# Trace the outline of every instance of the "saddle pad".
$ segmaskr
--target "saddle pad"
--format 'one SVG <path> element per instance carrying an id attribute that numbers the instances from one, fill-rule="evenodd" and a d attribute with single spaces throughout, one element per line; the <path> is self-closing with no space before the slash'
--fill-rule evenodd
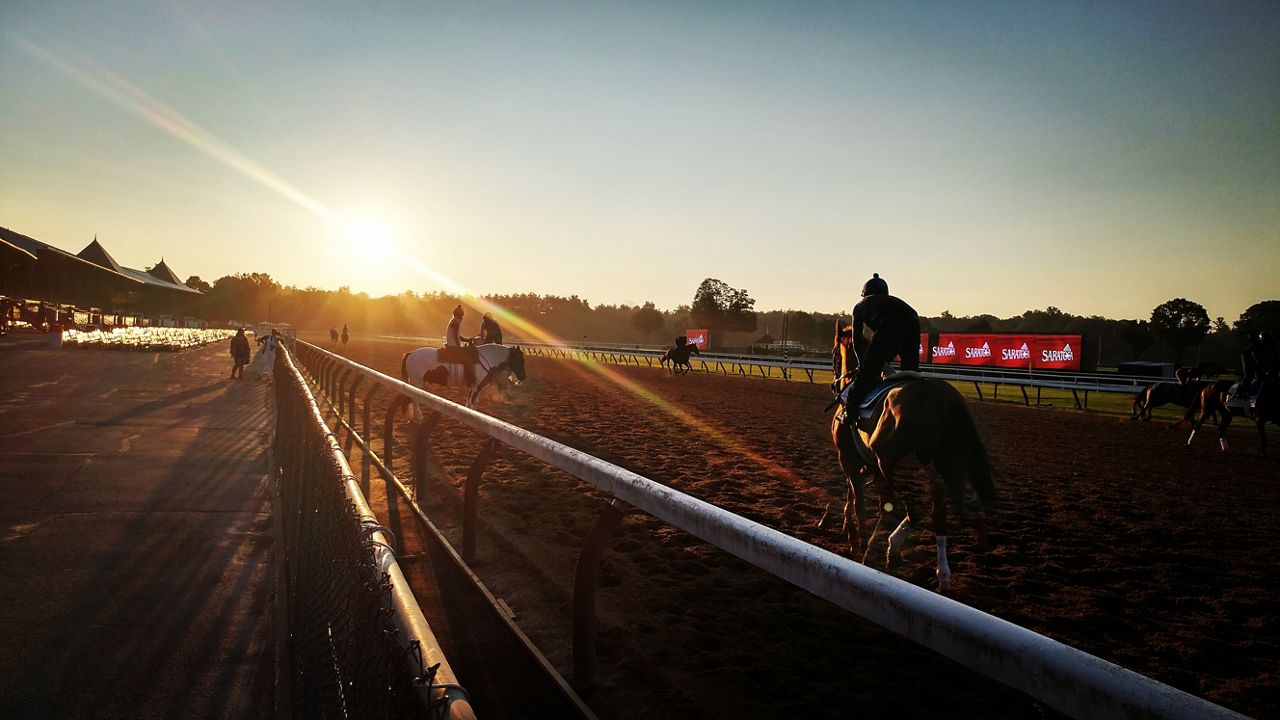
<path id="1" fill-rule="evenodd" d="M 874 408 L 880 404 L 888 392 L 894 388 L 923 377 L 920 373 L 907 371 L 896 373 L 886 378 L 870 390 L 863 399 L 858 408 L 858 417 L 863 420 L 870 419 Z M 847 407 L 848 394 L 852 387 L 852 384 L 841 392 L 841 403 Z"/>

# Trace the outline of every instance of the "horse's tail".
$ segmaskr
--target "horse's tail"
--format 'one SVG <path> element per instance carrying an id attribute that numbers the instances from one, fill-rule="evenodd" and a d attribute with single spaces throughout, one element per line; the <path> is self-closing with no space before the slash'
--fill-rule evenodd
<path id="1" fill-rule="evenodd" d="M 951 429 L 949 441 L 960 465 L 965 469 L 970 482 L 983 506 L 991 508 L 996 498 L 996 490 L 994 482 L 994 471 L 990 458 L 980 437 L 975 423 L 962 396 L 956 393 L 948 412 Z"/>

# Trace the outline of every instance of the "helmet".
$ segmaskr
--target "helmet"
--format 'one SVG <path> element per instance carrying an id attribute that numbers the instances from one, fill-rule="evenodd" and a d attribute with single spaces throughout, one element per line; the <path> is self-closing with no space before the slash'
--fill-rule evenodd
<path id="1" fill-rule="evenodd" d="M 455 307 L 452 313 L 454 317 L 462 317 L 464 313 L 463 307 L 459 304 L 459 305 Z"/>
<path id="2" fill-rule="evenodd" d="M 487 312 L 483 315 L 483 319 L 487 320 L 491 320 L 493 319 L 492 314 L 493 313 Z"/>
<path id="3" fill-rule="evenodd" d="M 862 296 L 865 297 L 871 295 L 889 295 L 887 282 L 878 275 L 878 273 L 873 273 L 873 277 L 865 283 L 862 289 Z"/>

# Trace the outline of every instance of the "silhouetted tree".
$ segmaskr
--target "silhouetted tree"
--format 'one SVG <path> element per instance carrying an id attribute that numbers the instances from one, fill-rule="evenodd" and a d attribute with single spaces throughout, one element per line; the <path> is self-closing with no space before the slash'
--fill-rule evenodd
<path id="1" fill-rule="evenodd" d="M 192 275 L 183 283 L 188 287 L 195 289 L 203 293 L 209 293 L 212 289 L 212 285 L 204 281 L 198 276 Z"/>
<path id="2" fill-rule="evenodd" d="M 1119 336 L 1122 342 L 1133 350 L 1134 359 L 1140 358 L 1144 352 L 1154 345 L 1156 341 L 1152 334 L 1149 322 L 1144 320 L 1120 320 Z"/>
<path id="3" fill-rule="evenodd" d="M 654 303 L 650 301 L 645 303 L 631 315 L 630 325 L 644 337 L 648 338 L 663 329 L 665 321 L 661 312 L 656 309 Z"/>
<path id="4" fill-rule="evenodd" d="M 1178 363 L 1182 365 L 1182 355 L 1185 348 L 1202 343 L 1211 321 L 1202 305 L 1182 298 L 1177 298 L 1159 305 L 1153 310 L 1150 323 L 1152 332 L 1155 338 L 1174 348 L 1178 356 Z"/>
<path id="5" fill-rule="evenodd" d="M 1275 333 L 1280 333 L 1280 300 L 1269 300 L 1260 302 L 1251 306 L 1242 313 L 1234 325 L 1234 329 L 1239 335 L 1247 337 L 1252 336 L 1263 330 L 1270 330 Z"/>
<path id="6" fill-rule="evenodd" d="M 690 310 L 692 321 L 707 328 L 709 332 L 751 332 L 757 328 L 756 314 L 753 310 L 755 301 L 747 293 L 746 289 L 736 289 L 717 279 L 709 278 L 703 280 L 695 294 Z"/>

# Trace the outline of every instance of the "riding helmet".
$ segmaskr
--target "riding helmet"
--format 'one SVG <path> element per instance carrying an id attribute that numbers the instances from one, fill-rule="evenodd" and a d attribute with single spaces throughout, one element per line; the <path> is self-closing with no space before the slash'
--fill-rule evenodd
<path id="1" fill-rule="evenodd" d="M 865 283 L 862 289 L 862 296 L 865 297 L 871 295 L 888 295 L 889 293 L 887 282 L 878 275 L 878 273 L 873 273 L 873 277 Z"/>

